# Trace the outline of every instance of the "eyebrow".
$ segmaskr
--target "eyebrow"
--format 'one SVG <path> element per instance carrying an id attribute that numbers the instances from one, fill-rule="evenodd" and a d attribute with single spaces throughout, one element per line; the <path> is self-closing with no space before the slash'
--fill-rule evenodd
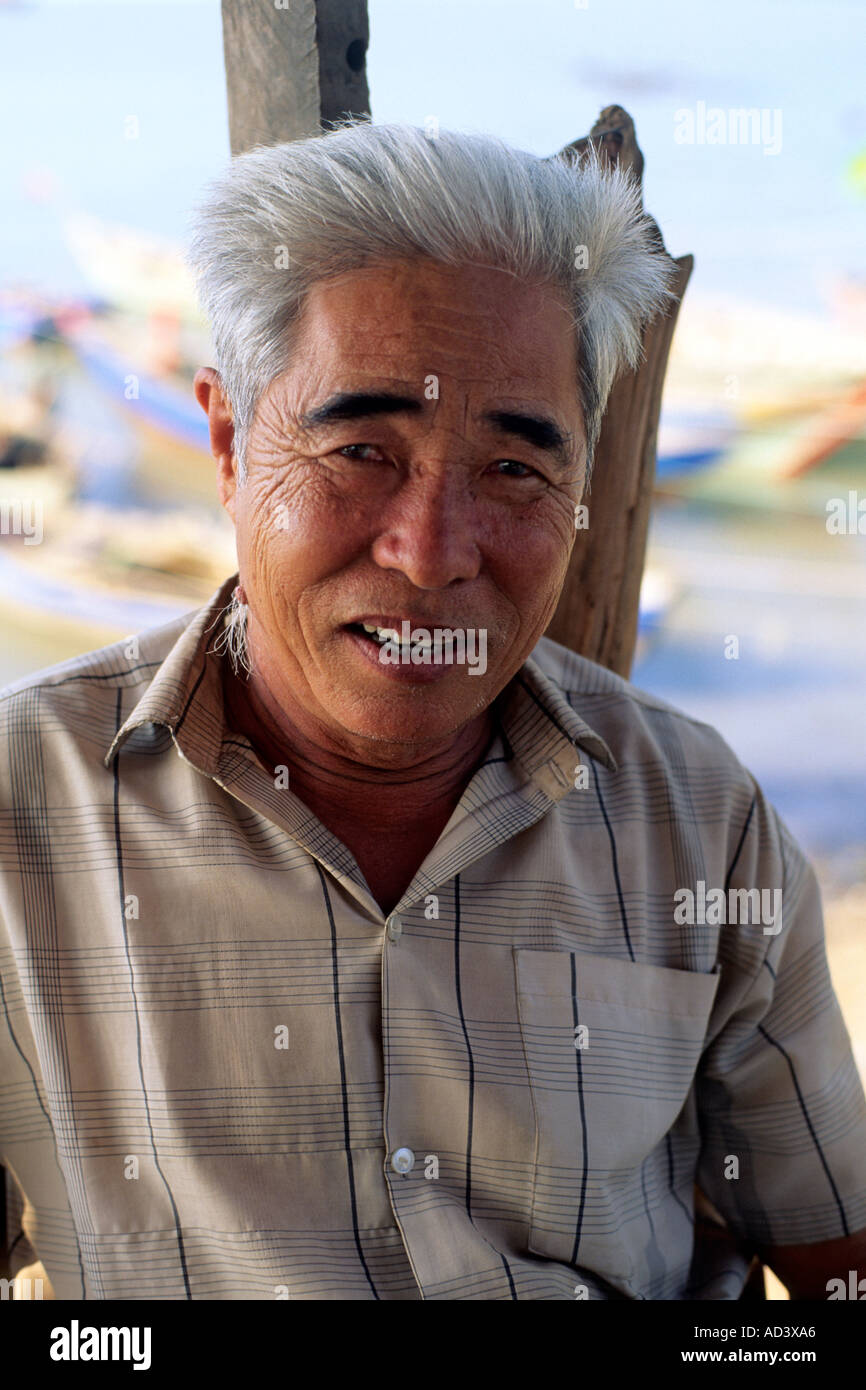
<path id="1" fill-rule="evenodd" d="M 301 417 L 300 424 L 307 430 L 343 421 L 368 418 L 380 415 L 408 412 L 419 414 L 425 409 L 423 403 L 415 397 L 388 392 L 342 392 L 336 394 Z M 547 452 L 558 462 L 563 471 L 574 466 L 570 448 L 572 436 L 564 434 L 557 424 L 546 416 L 511 410 L 487 411 L 482 418 L 502 433 L 520 438 L 534 447 Z"/>

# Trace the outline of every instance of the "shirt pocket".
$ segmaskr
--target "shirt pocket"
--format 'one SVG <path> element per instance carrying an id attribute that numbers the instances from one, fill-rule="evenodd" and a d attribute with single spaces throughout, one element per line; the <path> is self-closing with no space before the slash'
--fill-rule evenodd
<path id="1" fill-rule="evenodd" d="M 674 1124 L 689 1095 L 703 1048 L 719 977 L 581 953 L 519 949 L 514 950 L 519 1018 L 535 1116 L 536 1138 L 529 1249 L 535 1253 L 594 1271 L 627 1292 L 650 1234 L 641 1190 L 640 1167 Z"/>

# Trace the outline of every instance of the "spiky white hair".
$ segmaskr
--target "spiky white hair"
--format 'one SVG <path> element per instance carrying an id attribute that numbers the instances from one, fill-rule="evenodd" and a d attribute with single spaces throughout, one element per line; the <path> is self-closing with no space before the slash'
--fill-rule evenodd
<path id="1" fill-rule="evenodd" d="M 196 210 L 187 259 L 196 276 L 203 308 L 210 322 L 219 371 L 232 408 L 239 479 L 244 479 L 246 445 L 260 395 L 289 364 L 295 330 L 308 290 L 316 282 L 370 263 L 428 257 L 448 265 L 485 264 L 564 291 L 576 331 L 579 397 L 582 405 L 590 466 L 610 388 L 620 368 L 639 362 L 643 325 L 666 305 L 673 264 L 659 246 L 655 225 L 641 210 L 639 189 L 628 173 L 601 165 L 593 155 L 580 166 L 523 152 L 495 137 L 442 130 L 433 138 L 420 128 L 347 119 L 326 134 L 250 151 L 235 158 Z"/>

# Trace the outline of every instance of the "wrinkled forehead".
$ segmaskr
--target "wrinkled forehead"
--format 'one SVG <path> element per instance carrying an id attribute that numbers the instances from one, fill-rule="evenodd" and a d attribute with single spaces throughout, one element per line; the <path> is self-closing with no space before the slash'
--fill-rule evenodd
<path id="1" fill-rule="evenodd" d="M 483 266 L 451 266 L 420 260 L 368 266 L 317 282 L 309 290 L 292 336 L 294 344 L 283 380 L 273 385 L 306 394 L 331 389 L 354 389 L 366 381 L 427 383 L 430 395 L 437 388 L 472 396 L 489 391 L 560 401 L 564 408 L 576 406 L 577 345 L 573 318 L 559 287 L 527 282 L 501 270 Z"/>

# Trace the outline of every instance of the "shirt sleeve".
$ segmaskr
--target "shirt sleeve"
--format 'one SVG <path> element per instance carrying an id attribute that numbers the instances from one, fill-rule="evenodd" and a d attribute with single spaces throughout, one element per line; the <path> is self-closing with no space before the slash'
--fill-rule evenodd
<path id="1" fill-rule="evenodd" d="M 828 968 L 820 892 L 815 874 L 782 820 L 752 780 L 755 792 L 750 818 L 729 868 L 728 887 L 781 891 L 781 925 L 766 926 L 768 913 L 756 924 L 721 927 L 721 984 L 727 984 L 727 1011 L 704 1053 L 696 1085 L 702 1138 L 697 1181 L 735 1233 L 756 1246 L 806 1244 L 843 1237 L 866 1228 L 866 1100 Z M 756 941 L 761 935 L 767 943 L 754 970 Z"/>

